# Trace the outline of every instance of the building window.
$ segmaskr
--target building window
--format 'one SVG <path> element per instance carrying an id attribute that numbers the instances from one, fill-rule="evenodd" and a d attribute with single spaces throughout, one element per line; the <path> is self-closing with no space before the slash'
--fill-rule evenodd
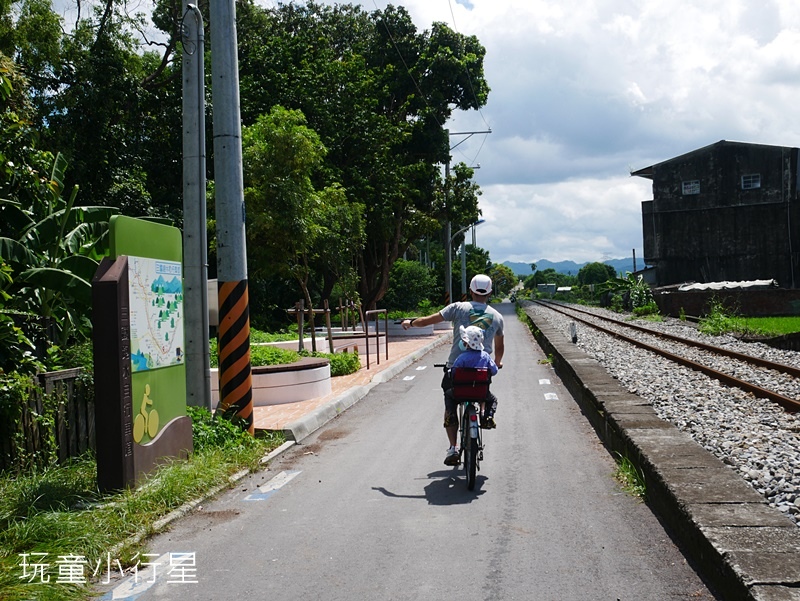
<path id="1" fill-rule="evenodd" d="M 741 176 L 741 186 L 742 190 L 757 189 L 761 187 L 761 183 L 760 174 L 749 174 Z"/>
<path id="2" fill-rule="evenodd" d="M 700 180 L 689 180 L 682 182 L 682 195 L 694 195 L 700 193 Z"/>

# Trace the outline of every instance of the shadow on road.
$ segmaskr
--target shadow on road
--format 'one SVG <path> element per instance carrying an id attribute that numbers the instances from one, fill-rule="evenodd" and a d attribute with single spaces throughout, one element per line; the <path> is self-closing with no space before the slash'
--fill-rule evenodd
<path id="1" fill-rule="evenodd" d="M 382 487 L 372 487 L 372 489 L 390 498 L 400 498 L 423 499 L 432 505 L 454 505 L 470 503 L 486 492 L 482 490 L 483 483 L 488 479 L 484 476 L 477 476 L 474 491 L 467 490 L 466 483 L 463 475 L 458 469 L 435 471 L 428 474 L 427 478 L 432 481 L 424 487 L 424 494 L 418 495 L 410 495 L 394 493 Z"/>

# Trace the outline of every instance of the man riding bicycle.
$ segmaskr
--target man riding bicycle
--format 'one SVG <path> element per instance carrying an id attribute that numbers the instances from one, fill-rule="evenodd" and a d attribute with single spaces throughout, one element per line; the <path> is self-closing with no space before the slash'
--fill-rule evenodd
<path id="1" fill-rule="evenodd" d="M 470 290 L 472 301 L 452 303 L 440 311 L 427 316 L 403 321 L 401 326 L 405 329 L 412 327 L 421 327 L 449 320 L 453 325 L 453 341 L 441 386 L 444 392 L 445 411 L 444 424 L 450 446 L 444 461 L 445 465 L 457 465 L 459 461 L 459 454 L 456 448 L 458 421 L 456 403 L 453 398 L 450 369 L 456 359 L 464 350 L 463 342 L 460 335 L 460 327 L 475 326 L 483 330 L 483 347 L 489 355 L 494 348 L 494 363 L 501 369 L 504 350 L 503 319 L 500 313 L 487 304 L 492 290 L 492 282 L 490 277 L 484 274 L 478 274 L 470 281 Z"/>

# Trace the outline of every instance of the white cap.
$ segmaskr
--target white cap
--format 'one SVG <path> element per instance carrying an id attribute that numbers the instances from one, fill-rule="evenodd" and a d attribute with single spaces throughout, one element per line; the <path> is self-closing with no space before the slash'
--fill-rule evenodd
<path id="1" fill-rule="evenodd" d="M 470 290 L 475 293 L 481 295 L 489 295 L 492 291 L 492 280 L 488 275 L 482 274 L 477 274 L 472 279 L 470 285 Z"/>
<path id="2" fill-rule="evenodd" d="M 482 329 L 476 326 L 467 326 L 469 327 L 460 326 L 460 336 L 462 341 L 472 349 L 478 351 L 483 351 L 483 341 L 484 337 Z"/>

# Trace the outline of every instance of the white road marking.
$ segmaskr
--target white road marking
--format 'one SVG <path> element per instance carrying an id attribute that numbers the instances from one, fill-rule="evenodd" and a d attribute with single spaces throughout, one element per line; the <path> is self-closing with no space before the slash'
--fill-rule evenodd
<path id="1" fill-rule="evenodd" d="M 298 469 L 293 471 L 282 471 L 265 484 L 258 488 L 259 492 L 257 493 L 253 493 L 242 499 L 245 501 L 260 501 L 268 499 L 273 494 L 301 473 Z"/>
<path id="2" fill-rule="evenodd" d="M 168 566 L 170 554 L 166 553 L 159 557 L 154 561 L 148 561 L 148 566 L 140 571 L 135 575 L 128 578 L 101 598 L 109 601 L 135 599 L 138 595 L 151 588 L 156 582 L 156 569 L 160 566 Z"/>
<path id="3" fill-rule="evenodd" d="M 551 383 L 549 379 L 540 379 L 539 381 L 539 385 L 550 385 Z"/>

